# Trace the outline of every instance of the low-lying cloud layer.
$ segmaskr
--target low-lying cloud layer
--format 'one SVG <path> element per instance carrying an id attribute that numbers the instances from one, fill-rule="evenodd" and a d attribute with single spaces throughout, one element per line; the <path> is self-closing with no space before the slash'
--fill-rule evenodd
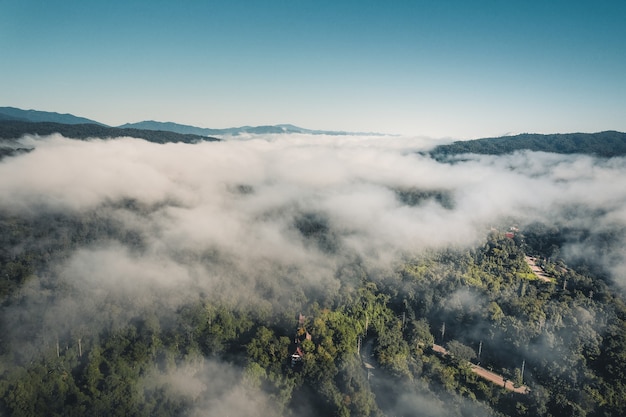
<path id="1" fill-rule="evenodd" d="M 427 145 L 408 138 L 309 137 L 300 135 L 214 143 L 160 145 L 134 139 L 75 141 L 56 136 L 31 141 L 37 148 L 32 152 L 0 162 L 0 209 L 36 215 L 42 211 L 81 212 L 97 210 L 141 236 L 142 250 L 132 250 L 117 242 L 103 242 L 77 251 L 62 267 L 61 275 L 75 283 L 126 293 L 146 288 L 159 288 L 175 293 L 177 287 L 194 287 L 236 294 L 243 279 L 248 289 L 258 275 L 282 270 L 278 275 L 295 275 L 301 284 L 337 288 L 336 269 L 347 259 L 357 258 L 370 266 L 387 268 L 404 256 L 429 248 L 470 245 L 483 238 L 487 229 L 507 217 L 520 224 L 532 222 L 558 223 L 604 231 L 626 227 L 626 190 L 620 180 L 626 177 L 626 159 L 599 160 L 586 156 L 524 152 L 501 157 L 473 156 L 452 164 L 442 164 L 418 153 Z M 596 254 L 582 242 L 572 243 L 570 253 L 577 256 L 593 255 L 609 263 L 615 280 L 622 282 L 624 241 L 619 237 L 608 253 Z M 135 211 L 120 202 L 132 202 Z"/>
<path id="2" fill-rule="evenodd" d="M 166 395 L 182 398 L 194 404 L 193 410 L 185 414 L 191 417 L 219 417 L 223 416 L 244 417 L 269 417 L 281 415 L 280 409 L 273 402 L 271 398 L 253 385 L 246 382 L 240 371 L 228 364 L 198 358 L 185 364 L 164 372 L 156 370 L 145 377 L 141 387 L 146 391 L 157 390 L 164 390 Z"/>

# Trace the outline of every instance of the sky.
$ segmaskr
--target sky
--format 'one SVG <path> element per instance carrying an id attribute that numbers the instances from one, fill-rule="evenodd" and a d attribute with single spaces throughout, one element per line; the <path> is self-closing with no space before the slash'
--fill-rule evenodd
<path id="1" fill-rule="evenodd" d="M 177 2 L 154 0 L 62 1 L 0 0 L 0 105 L 73 114 L 114 126 L 144 120 L 168 121 L 210 128 L 288 123 L 311 129 L 342 130 L 465 139 L 528 132 L 545 133 L 626 131 L 626 24 L 626 2 L 620 1 L 382 1 L 359 0 L 355 1 L 191 1 Z"/>

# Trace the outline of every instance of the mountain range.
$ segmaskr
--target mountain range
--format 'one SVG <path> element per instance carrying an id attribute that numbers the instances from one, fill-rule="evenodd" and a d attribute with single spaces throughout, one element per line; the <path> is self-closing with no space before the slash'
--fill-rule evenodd
<path id="1" fill-rule="evenodd" d="M 107 126 L 105 124 L 89 119 L 72 115 L 73 114 L 62 114 L 54 112 L 50 112 L 33 110 L 24 110 L 12 107 L 0 107 L 0 121 L 9 121 L 7 120 L 26 122 L 48 122 L 64 124 L 94 124 L 103 126 Z"/>
<path id="2" fill-rule="evenodd" d="M 349 132 L 341 131 L 315 130 L 303 128 L 289 124 L 253 126 L 247 126 L 219 129 L 203 128 L 185 125 L 169 122 L 147 121 L 125 124 L 120 126 L 120 128 L 133 128 L 149 130 L 162 130 L 186 134 L 226 136 L 237 136 L 243 134 L 293 134 L 332 135 L 336 136 L 343 135 L 382 135 L 378 133 Z"/>
<path id="3" fill-rule="evenodd" d="M 128 129 L 171 132 L 185 135 L 210 136 L 237 136 L 243 134 L 290 134 L 297 133 L 302 134 L 325 135 L 382 135 L 378 133 L 349 132 L 341 131 L 315 130 L 303 128 L 289 124 L 235 127 L 220 129 L 203 128 L 170 122 L 143 121 L 135 123 L 127 123 L 114 128 L 121 129 Z M 114 127 L 93 120 L 68 114 L 33 110 L 24 110 L 12 107 L 0 107 L 0 121 L 14 121 L 39 123 L 48 122 L 71 125 L 82 124 L 93 124 L 110 128 Z"/>
<path id="4" fill-rule="evenodd" d="M 378 134 L 304 129 L 290 124 L 259 126 L 246 126 L 221 129 L 213 129 L 203 128 L 169 122 L 145 121 L 137 123 L 128 123 L 115 128 L 96 121 L 68 114 L 31 110 L 23 110 L 12 107 L 0 107 L 0 139 L 4 139 L 2 152 L 12 154 L 16 152 L 14 144 L 9 144 L 6 140 L 18 139 L 27 134 L 46 135 L 58 133 L 70 138 L 83 139 L 92 137 L 109 138 L 127 136 L 139 138 L 158 143 L 180 142 L 189 143 L 222 140 L 217 137 L 229 137 L 248 134 L 295 134 L 328 135 L 380 135 Z M 605 157 L 626 156 L 626 133 L 614 131 L 605 131 L 596 133 L 536 134 L 525 133 L 518 135 L 460 141 L 438 146 L 426 153 L 438 160 L 454 162 L 458 155 L 473 153 L 499 155 L 524 150 L 569 154 L 576 153 Z"/>

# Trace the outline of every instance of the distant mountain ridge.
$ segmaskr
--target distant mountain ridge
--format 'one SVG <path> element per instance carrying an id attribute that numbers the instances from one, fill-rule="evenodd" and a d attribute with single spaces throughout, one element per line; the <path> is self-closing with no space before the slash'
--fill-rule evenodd
<path id="1" fill-rule="evenodd" d="M 253 126 L 244 126 L 220 129 L 204 128 L 168 122 L 146 121 L 135 123 L 129 123 L 119 126 L 121 128 L 135 128 L 149 130 L 162 130 L 188 134 L 227 136 L 237 136 L 243 134 L 294 134 L 331 135 L 335 136 L 352 135 L 383 135 L 379 133 L 348 132 L 344 131 L 315 130 L 303 128 L 289 124 Z"/>
<path id="2" fill-rule="evenodd" d="M 105 124 L 89 119 L 72 115 L 73 114 L 63 114 L 52 112 L 33 110 L 24 110 L 12 107 L 0 107 L 0 120 L 10 120 L 26 122 L 49 122 L 72 125 L 75 124 L 94 124 L 103 126 L 107 126 Z"/>
<path id="3" fill-rule="evenodd" d="M 185 135 L 214 136 L 236 136 L 244 134 L 294 134 L 331 135 L 336 136 L 343 135 L 378 136 L 383 134 L 377 133 L 351 132 L 307 129 L 289 124 L 254 126 L 244 126 L 220 129 L 204 128 L 171 122 L 143 121 L 135 123 L 128 123 L 115 127 L 121 129 L 130 129 L 171 132 Z M 12 107 L 0 107 L 0 121 L 43 122 L 48 122 L 71 125 L 80 124 L 92 124 L 114 128 L 103 123 L 93 120 L 68 114 L 63 114 L 52 112 L 32 110 L 24 110 Z"/>
<path id="4" fill-rule="evenodd" d="M 381 135 L 376 133 L 362 133 L 305 129 L 288 124 L 261 126 L 246 126 L 222 129 L 201 128 L 169 122 L 146 121 L 135 123 L 128 123 L 114 128 L 96 121 L 68 114 L 30 110 L 23 110 L 12 107 L 0 107 L 0 139 L 10 140 L 19 138 L 26 134 L 46 135 L 54 133 L 59 133 L 67 137 L 82 139 L 90 137 L 116 137 L 127 136 L 140 138 L 157 143 L 179 142 L 190 143 L 221 140 L 212 136 L 236 136 L 246 134 L 275 134 L 292 133 L 322 135 Z M 526 133 L 521 135 L 487 138 L 455 142 L 447 145 L 441 145 L 426 153 L 440 161 L 453 161 L 456 155 L 467 153 L 501 155 L 520 150 L 539 151 L 566 154 L 580 153 L 604 157 L 626 156 L 626 133 L 614 131 L 606 131 L 595 133 L 535 134 Z"/>
<path id="5" fill-rule="evenodd" d="M 77 139 L 130 137 L 142 139 L 155 143 L 195 143 L 207 141 L 219 141 L 220 139 L 212 137 L 188 134 L 182 134 L 166 131 L 157 131 L 127 128 L 118 128 L 105 126 L 91 123 L 85 124 L 65 124 L 49 122 L 27 122 L 16 120 L 0 120 L 0 138 L 4 143 L 0 142 L 0 146 L 5 145 L 14 146 L 14 140 L 22 137 L 25 135 L 38 135 L 42 136 L 57 133 L 69 138 Z"/>

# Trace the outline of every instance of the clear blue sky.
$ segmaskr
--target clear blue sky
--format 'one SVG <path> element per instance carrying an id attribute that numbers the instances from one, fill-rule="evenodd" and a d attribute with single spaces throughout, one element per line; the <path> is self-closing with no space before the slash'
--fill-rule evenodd
<path id="1" fill-rule="evenodd" d="M 113 125 L 150 119 L 211 127 L 289 123 L 311 128 L 415 134 L 436 137 L 469 138 L 523 132 L 590 132 L 611 129 L 626 131 L 626 1 L 545 1 L 523 0 L 447 1 L 344 1 L 304 0 L 264 1 L 0 0 L 0 105 L 75 114 Z"/>

